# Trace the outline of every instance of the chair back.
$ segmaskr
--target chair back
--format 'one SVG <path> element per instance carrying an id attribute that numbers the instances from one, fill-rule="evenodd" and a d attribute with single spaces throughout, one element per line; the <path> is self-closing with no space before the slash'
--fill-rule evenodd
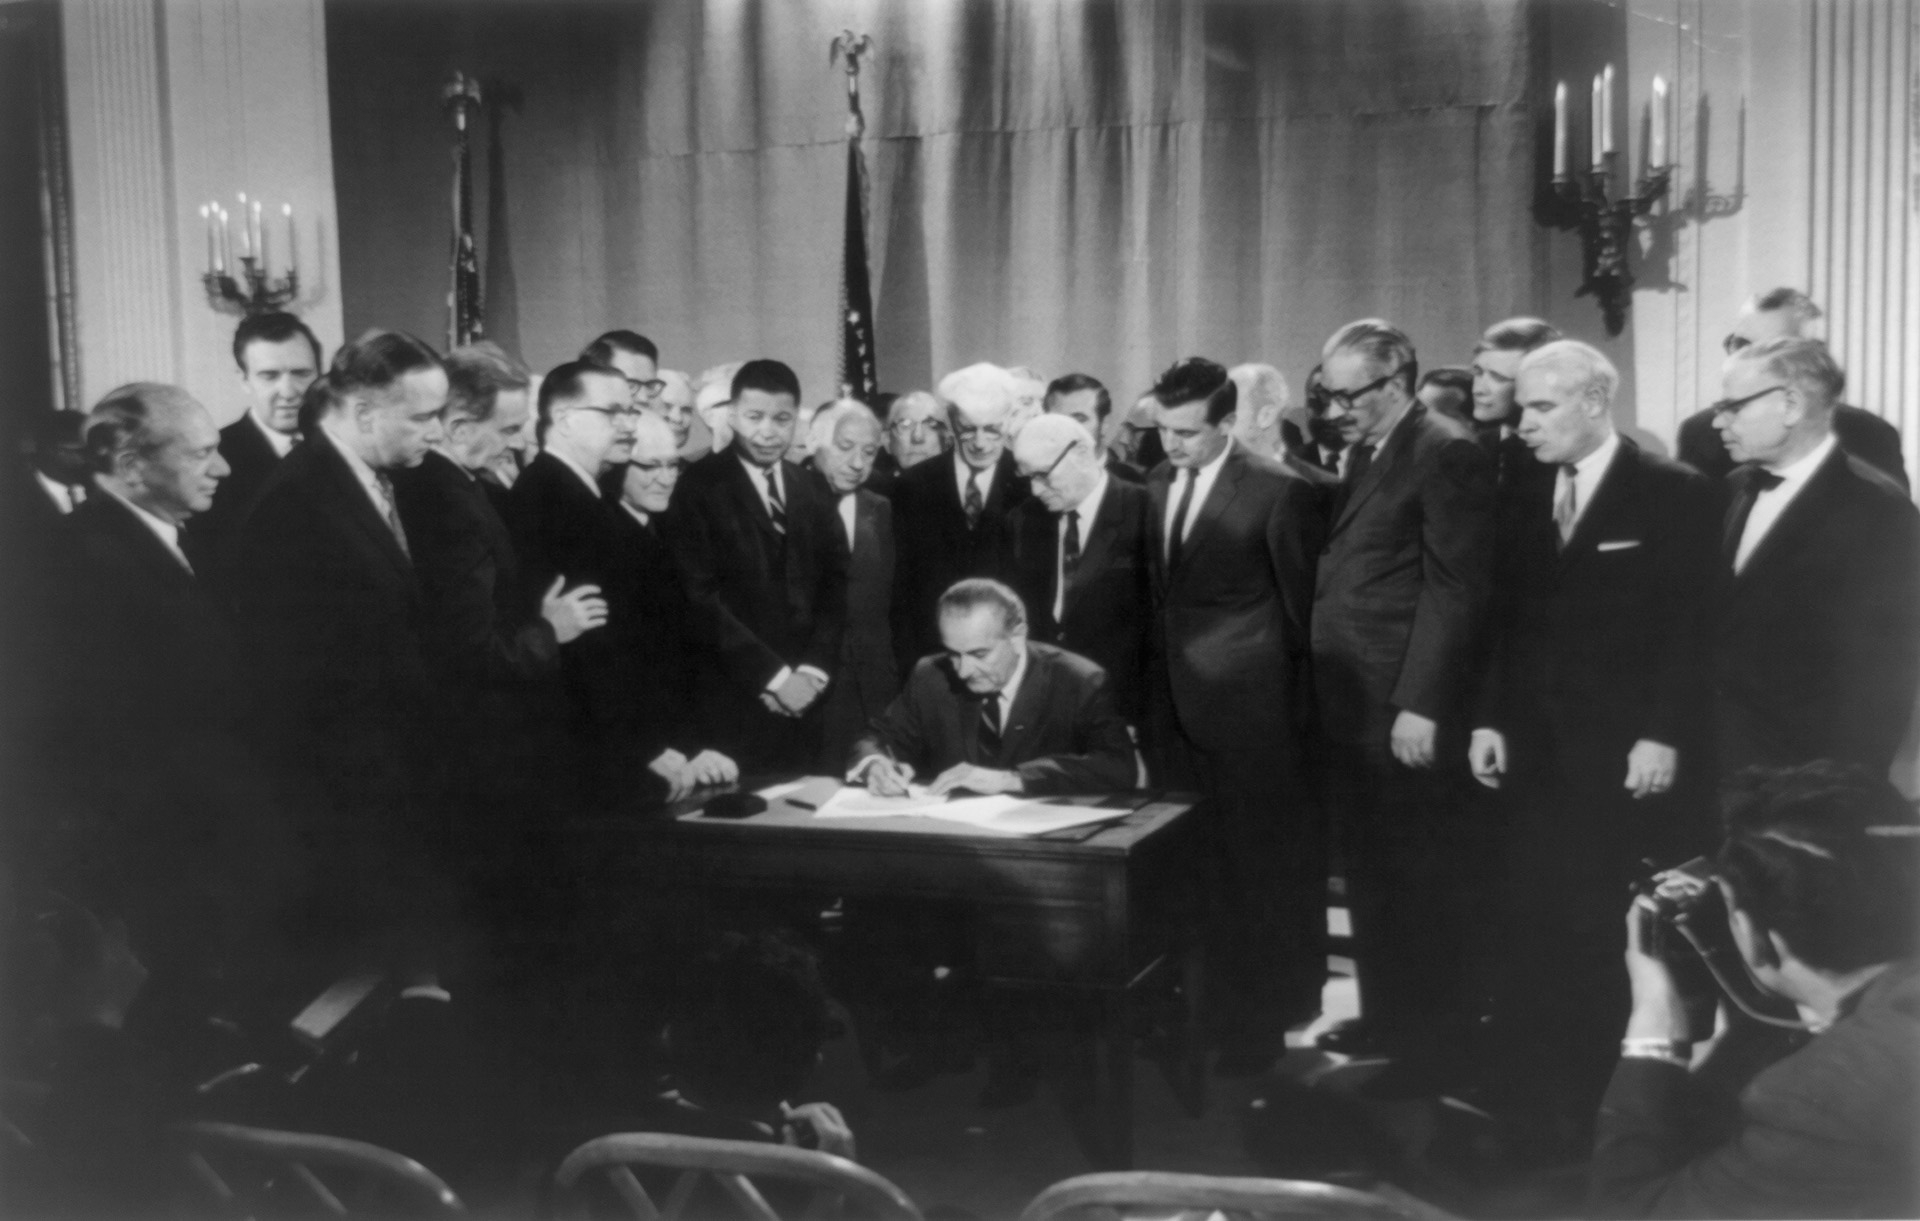
<path id="1" fill-rule="evenodd" d="M 465 1209 L 457 1195 L 437 1176 L 410 1158 L 364 1142 L 324 1135 L 271 1130 L 224 1123 L 194 1122 L 174 1128 L 200 1206 L 194 1214 L 259 1221 L 279 1217 L 443 1217 L 464 1215 Z"/>
<path id="2" fill-rule="evenodd" d="M 560 1216 L 582 1218 L 589 1216 L 587 1182 L 598 1171 L 636 1221 L 707 1221 L 713 1214 L 715 1188 L 731 1203 L 733 1213 L 746 1221 L 790 1221 L 794 1218 L 823 1219 L 846 1215 L 881 1221 L 922 1221 L 919 1210 L 898 1187 L 879 1175 L 839 1156 L 774 1144 L 654 1133 L 623 1133 L 597 1138 L 572 1151 L 555 1174 Z M 636 1170 L 661 1172 L 651 1175 L 660 1198 L 649 1192 Z M 783 1207 L 769 1203 L 769 1192 Z"/>
<path id="3" fill-rule="evenodd" d="M 1152 1171 L 1092 1173 L 1064 1180 L 1044 1189 L 1023 1211 L 1020 1221 L 1108 1221 L 1142 1214 L 1189 1217 L 1196 1221 L 1218 1213 L 1233 1221 L 1275 1218 L 1319 1218 L 1346 1221 L 1425 1221 L 1445 1215 L 1398 1193 L 1393 1197 L 1323 1183 L 1294 1180 L 1213 1176 Z"/>

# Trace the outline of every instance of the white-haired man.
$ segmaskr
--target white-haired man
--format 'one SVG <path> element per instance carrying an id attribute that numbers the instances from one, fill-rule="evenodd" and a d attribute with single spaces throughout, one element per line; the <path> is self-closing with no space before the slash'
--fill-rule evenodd
<path id="1" fill-rule="evenodd" d="M 1284 375 L 1276 366 L 1264 363 L 1244 363 L 1230 368 L 1229 375 L 1236 385 L 1238 402 L 1233 433 L 1234 438 L 1251 451 L 1278 460 L 1285 454 L 1279 431 L 1280 417 L 1290 402 L 1290 390 Z"/>
<path id="2" fill-rule="evenodd" d="M 1615 430 L 1611 417 L 1620 376 L 1604 355 L 1585 343 L 1559 339 L 1527 353 L 1516 367 L 1517 434 L 1550 475 L 1515 483 L 1511 536 L 1498 561 L 1492 665 L 1477 704 L 1469 760 L 1480 783 L 1512 791 L 1504 926 L 1512 939 L 1496 989 L 1496 1096 L 1526 1127 L 1577 1146 L 1591 1121 L 1614 1062 L 1618 1029 L 1628 1003 L 1625 980 L 1617 969 L 1617 908 L 1643 857 L 1679 860 L 1710 844 L 1709 802 L 1713 778 L 1706 762 L 1708 618 L 1719 527 L 1718 495 L 1709 480 L 1682 464 L 1647 452 Z"/>
<path id="3" fill-rule="evenodd" d="M 903 543 L 896 571 L 893 617 L 894 642 L 903 674 L 919 658 L 940 648 L 933 608 L 943 592 L 963 578 L 992 576 L 1001 571 L 1005 516 L 1028 496 L 1008 451 L 1017 386 L 1008 371 L 983 361 L 946 375 L 935 392 L 946 409 L 954 446 L 951 458 L 924 462 L 903 474 L 893 494 L 897 534 Z"/>
<path id="4" fill-rule="evenodd" d="M 881 426 L 871 410 L 858 400 L 842 399 L 828 404 L 813 419 L 809 464 L 827 484 L 850 552 L 839 678 L 826 695 L 821 755 L 823 769 L 829 774 L 841 767 L 855 739 L 884 711 L 900 689 L 890 623 L 895 553 L 891 502 L 866 486 L 881 450 Z"/>

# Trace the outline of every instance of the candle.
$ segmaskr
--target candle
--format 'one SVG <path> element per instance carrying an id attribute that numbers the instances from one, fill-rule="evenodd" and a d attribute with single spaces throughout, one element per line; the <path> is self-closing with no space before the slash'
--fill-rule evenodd
<path id="1" fill-rule="evenodd" d="M 248 222 L 247 194 L 240 192 L 238 198 L 241 214 L 239 255 L 243 259 L 251 257 L 253 252 L 250 243 L 251 232 Z"/>
<path id="2" fill-rule="evenodd" d="M 1592 78 L 1589 131 L 1589 147 L 1592 166 L 1597 170 L 1603 166 L 1602 149 L 1601 116 L 1603 103 L 1602 84 L 1601 77 L 1597 74 Z"/>
<path id="3" fill-rule="evenodd" d="M 256 199 L 252 204 L 251 220 L 254 232 L 254 244 L 257 251 L 261 270 L 264 275 L 269 271 L 269 251 L 266 233 L 262 224 L 262 203 Z"/>
<path id="4" fill-rule="evenodd" d="M 297 244 L 291 204 L 283 204 L 282 215 L 284 220 L 288 252 L 288 268 L 290 276 L 296 276 L 298 268 Z"/>
<path id="5" fill-rule="evenodd" d="M 1667 84 L 1661 76 L 1657 75 L 1653 78 L 1650 106 L 1650 168 L 1656 172 L 1667 165 L 1666 119 L 1667 105 Z"/>
<path id="6" fill-rule="evenodd" d="M 1553 174 L 1556 180 L 1566 178 L 1568 174 L 1567 139 L 1567 92 L 1565 82 L 1556 83 L 1554 106 Z"/>
<path id="7" fill-rule="evenodd" d="M 1614 68 L 1610 63 L 1605 66 L 1603 74 L 1602 97 L 1602 153 L 1612 154 L 1615 150 L 1614 137 L 1613 89 L 1614 81 Z"/>
<path id="8" fill-rule="evenodd" d="M 216 258 L 215 247 L 216 233 L 209 205 L 203 204 L 199 207 L 199 215 L 203 223 L 206 248 L 206 274 L 213 274 L 216 270 Z"/>
<path id="9" fill-rule="evenodd" d="M 230 232 L 228 226 L 228 214 L 224 208 L 214 205 L 218 218 L 219 241 L 216 248 L 216 271 L 224 273 L 230 256 Z"/>

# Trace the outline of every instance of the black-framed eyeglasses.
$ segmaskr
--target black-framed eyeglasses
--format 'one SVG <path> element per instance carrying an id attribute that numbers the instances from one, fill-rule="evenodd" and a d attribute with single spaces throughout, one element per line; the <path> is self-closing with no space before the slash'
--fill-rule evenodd
<path id="1" fill-rule="evenodd" d="M 670 472 L 677 475 L 683 472 L 686 464 L 684 460 L 676 459 L 653 461 L 632 460 L 627 463 L 628 467 L 645 474 L 656 475 Z"/>
<path id="2" fill-rule="evenodd" d="M 921 420 L 900 420 L 889 425 L 888 430 L 892 435 L 902 438 L 909 438 L 923 436 L 928 434 L 944 437 L 948 431 L 945 422 L 931 419 Z"/>
<path id="3" fill-rule="evenodd" d="M 606 416 L 612 421 L 637 422 L 645 413 L 644 409 L 630 407 L 626 408 L 594 405 L 572 405 L 569 410 L 594 412 Z"/>
<path id="4" fill-rule="evenodd" d="M 666 384 L 664 380 L 656 378 L 647 380 L 627 379 L 627 384 L 634 393 L 647 398 L 654 398 L 664 391 Z"/>
<path id="5" fill-rule="evenodd" d="M 1070 442 L 1044 471 L 1023 474 L 1022 477 L 1030 482 L 1044 482 L 1050 480 L 1055 471 L 1067 455 L 1081 444 L 1077 439 Z"/>
<path id="6" fill-rule="evenodd" d="M 1407 365 L 1402 365 L 1383 376 L 1360 387 L 1350 390 L 1338 390 L 1322 385 L 1321 391 L 1330 405 L 1337 404 L 1345 411 L 1351 412 L 1359 399 L 1382 388 L 1402 376 L 1407 370 Z"/>
<path id="7" fill-rule="evenodd" d="M 989 441 L 999 441 L 1005 439 L 1006 430 L 1001 425 L 980 425 L 962 424 L 954 427 L 952 431 L 957 439 L 968 440 L 979 437 Z"/>
<path id="8" fill-rule="evenodd" d="M 1711 404 L 1710 411 L 1714 417 L 1736 414 L 1747 405 L 1774 392 L 1788 390 L 1788 386 L 1784 384 L 1778 384 L 1738 399 L 1722 399 Z"/>
<path id="9" fill-rule="evenodd" d="M 1731 355 L 1740 351 L 1752 345 L 1752 340 L 1737 334 L 1729 334 L 1724 338 L 1722 346 L 1725 353 Z"/>

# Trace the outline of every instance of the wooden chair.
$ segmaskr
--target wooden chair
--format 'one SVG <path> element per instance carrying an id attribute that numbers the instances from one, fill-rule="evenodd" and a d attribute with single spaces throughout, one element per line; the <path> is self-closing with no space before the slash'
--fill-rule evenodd
<path id="1" fill-rule="evenodd" d="M 702 1184 L 712 1183 L 732 1203 L 735 1214 L 750 1221 L 784 1221 L 755 1181 L 788 1186 L 806 1198 L 784 1216 L 824 1220 L 844 1214 L 881 1221 L 922 1221 L 919 1210 L 900 1189 L 880 1175 L 838 1156 L 775 1144 L 650 1133 L 624 1133 L 597 1138 L 572 1151 L 555 1174 L 562 1217 L 588 1217 L 584 1179 L 599 1170 L 636 1221 L 677 1221 L 710 1216 L 713 1193 L 701 1193 Z M 659 1205 L 642 1184 L 636 1168 L 677 1172 Z"/>
<path id="2" fill-rule="evenodd" d="M 440 1179 L 415 1160 L 370 1144 L 334 1136 L 280 1131 L 214 1122 L 195 1122 L 175 1127 L 188 1174 L 196 1186 L 205 1215 L 255 1219 L 290 1216 L 441 1217 L 465 1215 L 465 1208 L 456 1194 Z"/>
<path id="3" fill-rule="evenodd" d="M 1330 1218 L 1345 1221 L 1443 1221 L 1448 1215 L 1390 1187 L 1379 1193 L 1314 1182 L 1259 1178 L 1225 1177 L 1152 1171 L 1093 1173 L 1064 1180 L 1045 1189 L 1022 1210 L 1021 1221 L 1110 1220 L 1146 1215 L 1196 1221 L 1218 1212 L 1233 1221 L 1275 1218 Z"/>

